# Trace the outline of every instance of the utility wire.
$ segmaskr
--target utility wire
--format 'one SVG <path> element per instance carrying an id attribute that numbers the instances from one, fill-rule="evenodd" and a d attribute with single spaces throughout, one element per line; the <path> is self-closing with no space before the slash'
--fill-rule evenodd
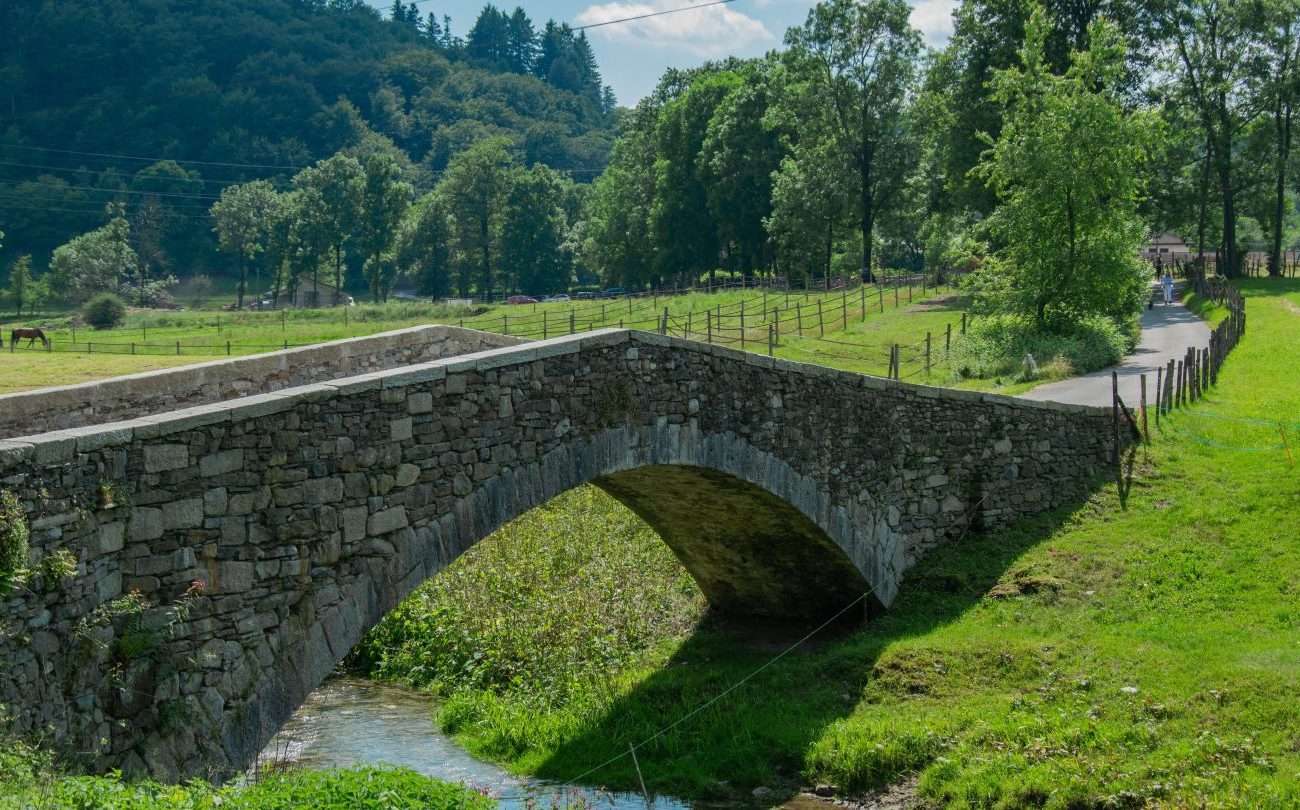
<path id="1" fill-rule="evenodd" d="M 119 160 L 129 160 L 152 163 L 164 160 L 170 160 L 179 164 L 187 164 L 216 167 L 239 168 L 256 168 L 261 169 L 298 171 L 305 166 L 225 162 L 192 160 L 169 157 L 154 157 L 83 151 L 31 146 L 25 146 L 6 144 L 2 148 L 90 157 Z"/>
<path id="2" fill-rule="evenodd" d="M 694 5 L 664 10 L 579 26 L 574 26 L 572 30 L 579 31 L 627 22 L 634 21 L 708 7 L 727 4 L 737 0 L 712 0 L 712 1 Z"/>

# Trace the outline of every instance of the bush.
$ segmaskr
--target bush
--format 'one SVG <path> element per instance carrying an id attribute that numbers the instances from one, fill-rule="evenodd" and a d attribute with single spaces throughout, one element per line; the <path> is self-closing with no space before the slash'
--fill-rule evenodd
<path id="1" fill-rule="evenodd" d="M 973 320 L 966 334 L 954 341 L 950 365 L 957 376 L 965 378 L 984 378 L 1007 377 L 1017 381 L 1045 378 L 1057 378 L 1101 369 L 1119 362 L 1135 345 L 1139 331 L 1135 321 L 1124 327 L 1103 316 L 1090 317 L 1068 328 L 1037 329 L 1032 319 L 1005 315 L 993 315 Z M 1032 355 L 1038 367 L 1037 375 L 1025 367 L 1026 354 Z"/>
<path id="2" fill-rule="evenodd" d="M 163 785 L 151 780 L 127 781 L 117 776 L 79 776 L 62 773 L 49 752 L 17 740 L 0 737 L 0 808 L 38 807 L 58 810 L 284 810 L 308 807 L 330 810 L 492 810 L 497 802 L 472 789 L 426 777 L 408 769 L 380 767 L 293 771 L 264 777 L 255 783 L 216 788 L 198 779 L 183 785 Z"/>
<path id="3" fill-rule="evenodd" d="M 102 293 L 89 300 L 82 309 L 82 316 L 86 323 L 96 329 L 110 329 L 120 325 L 126 320 L 126 307 L 123 301 L 118 296 L 111 293 Z"/>

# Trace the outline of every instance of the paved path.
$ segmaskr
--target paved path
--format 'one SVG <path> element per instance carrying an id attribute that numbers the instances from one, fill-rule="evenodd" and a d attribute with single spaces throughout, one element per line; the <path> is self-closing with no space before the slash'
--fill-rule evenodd
<path id="1" fill-rule="evenodd" d="M 1210 329 L 1204 321 L 1180 304 L 1165 306 L 1157 302 L 1154 307 L 1143 312 L 1141 319 L 1142 332 L 1139 346 L 1117 366 L 1082 376 L 1042 385 L 1019 396 L 1027 399 L 1052 401 L 1071 404 L 1110 406 L 1112 402 L 1111 370 L 1117 371 L 1120 396 L 1131 409 L 1139 404 L 1141 374 L 1148 374 L 1148 398 L 1154 401 L 1155 369 L 1166 365 L 1169 359 L 1180 360 L 1189 346 L 1204 348 L 1209 345 Z"/>

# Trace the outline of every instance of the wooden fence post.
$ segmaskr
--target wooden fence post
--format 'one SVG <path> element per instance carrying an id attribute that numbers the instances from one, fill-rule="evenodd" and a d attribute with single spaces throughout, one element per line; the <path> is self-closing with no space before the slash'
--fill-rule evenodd
<path id="1" fill-rule="evenodd" d="M 928 379 L 931 371 L 931 351 L 932 345 L 931 336 L 931 332 L 927 331 L 925 341 L 925 373 Z"/>
<path id="2" fill-rule="evenodd" d="M 1117 372 L 1112 371 L 1112 417 L 1113 439 L 1113 453 L 1112 460 L 1118 465 L 1120 455 L 1119 442 L 1120 431 L 1119 430 L 1119 411 L 1120 403 L 1118 391 L 1118 383 Z"/>
<path id="3" fill-rule="evenodd" d="M 1162 403 L 1163 367 L 1157 367 L 1157 378 L 1155 388 L 1155 397 L 1156 421 L 1157 427 L 1160 423 Z"/>
<path id="4" fill-rule="evenodd" d="M 707 341 L 710 345 L 712 342 L 712 334 L 713 330 L 712 317 L 712 310 L 706 310 Z"/>
<path id="5" fill-rule="evenodd" d="M 824 338 L 824 326 L 823 315 L 822 300 L 820 297 L 817 301 L 818 324 L 819 328 L 819 336 Z"/>
<path id="6" fill-rule="evenodd" d="M 952 323 L 946 324 L 945 337 L 945 358 L 950 354 L 950 350 L 952 330 Z"/>
<path id="7" fill-rule="evenodd" d="M 1149 427 L 1147 413 L 1147 379 L 1146 374 L 1140 374 L 1140 403 L 1142 423 L 1142 431 L 1145 442 L 1149 445 Z"/>

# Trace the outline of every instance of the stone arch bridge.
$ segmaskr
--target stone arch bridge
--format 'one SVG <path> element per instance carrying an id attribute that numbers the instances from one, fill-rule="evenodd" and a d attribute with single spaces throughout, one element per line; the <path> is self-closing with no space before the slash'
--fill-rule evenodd
<path id="1" fill-rule="evenodd" d="M 975 528 L 988 530 L 1078 498 L 1095 484 L 1114 450 L 1110 411 L 913 385 L 804 365 L 646 333 L 610 330 L 417 362 L 408 354 L 379 363 L 395 367 L 137 418 L 0 441 L 0 488 L 18 494 L 30 529 L 34 578 L 0 599 L 0 701 L 9 706 L 17 731 L 40 732 L 98 768 L 114 766 L 169 779 L 241 769 L 366 631 L 411 590 L 504 523 L 572 487 L 592 482 L 628 505 L 655 527 L 697 580 L 716 610 L 748 616 L 819 621 L 866 593 L 875 609 L 889 606 L 907 569 L 929 549 Z M 41 561 L 63 549 L 77 559 L 77 572 L 62 582 Z M 145 609 L 116 600 L 133 590 L 149 600 Z M 189 390 L 185 371 L 167 391 Z M 203 591 L 183 598 L 196 580 Z"/>

